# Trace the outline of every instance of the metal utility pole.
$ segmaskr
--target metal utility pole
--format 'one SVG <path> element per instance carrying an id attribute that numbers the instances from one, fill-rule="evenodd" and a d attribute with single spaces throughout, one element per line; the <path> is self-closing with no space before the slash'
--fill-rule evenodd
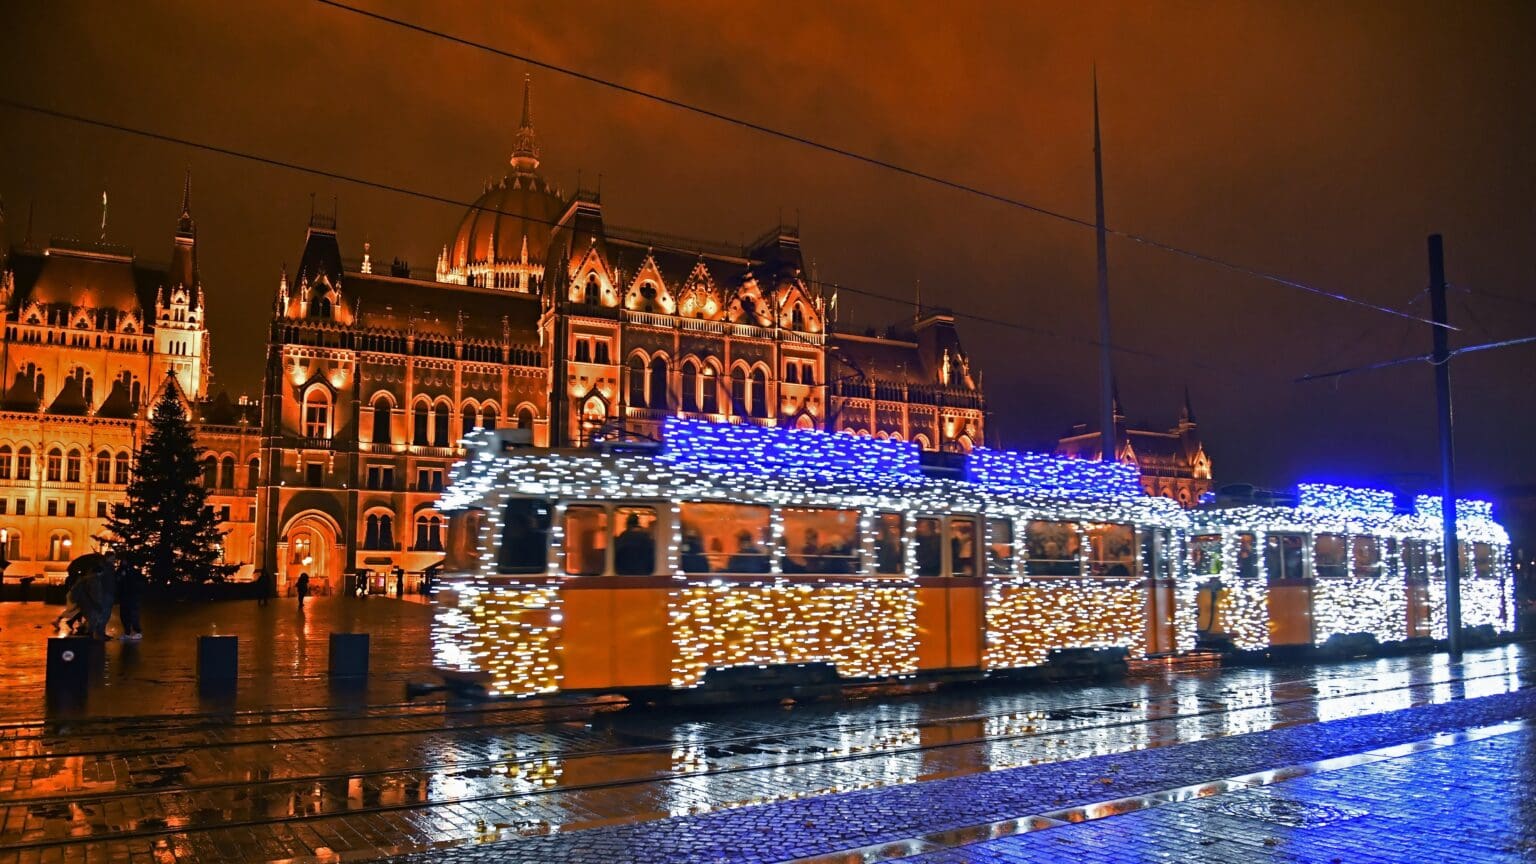
<path id="1" fill-rule="evenodd" d="M 1096 66 L 1093 74 L 1094 152 L 1097 261 L 1097 279 L 1099 314 L 1101 447 L 1101 460 L 1107 462 L 1116 460 L 1116 434 L 1113 403 L 1113 384 L 1106 234 L 1102 157 L 1096 71 Z"/>
<path id="2" fill-rule="evenodd" d="M 1445 574 L 1448 645 L 1451 656 L 1461 655 L 1460 552 L 1457 534 L 1457 513 L 1455 483 L 1454 434 L 1449 359 L 1446 289 L 1442 236 L 1435 234 L 1428 237 L 1432 315 L 1433 359 L 1436 379 L 1437 409 L 1442 486 L 1443 558 Z"/>

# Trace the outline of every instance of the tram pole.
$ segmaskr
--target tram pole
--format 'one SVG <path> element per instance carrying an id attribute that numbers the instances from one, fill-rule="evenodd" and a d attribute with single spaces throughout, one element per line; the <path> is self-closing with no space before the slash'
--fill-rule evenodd
<path id="1" fill-rule="evenodd" d="M 1094 149 L 1097 274 L 1097 287 L 1099 312 L 1101 460 L 1107 462 L 1116 461 L 1117 446 L 1113 402 L 1113 382 L 1107 253 L 1107 235 L 1105 214 L 1102 154 L 1096 71 L 1096 66 L 1093 75 Z"/>
<path id="2" fill-rule="evenodd" d="M 1460 588 L 1460 562 L 1457 523 L 1453 413 L 1449 362 L 1448 319 L 1442 236 L 1435 234 L 1428 237 L 1430 276 L 1430 292 L 1432 311 L 1433 361 L 1435 372 L 1440 459 L 1443 536 L 1443 559 L 1445 575 L 1448 646 L 1452 657 L 1459 657 L 1462 651 Z"/>

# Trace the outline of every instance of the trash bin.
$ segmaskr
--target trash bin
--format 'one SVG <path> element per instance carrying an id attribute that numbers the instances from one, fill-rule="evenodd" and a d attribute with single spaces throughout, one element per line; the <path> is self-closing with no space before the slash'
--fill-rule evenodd
<path id="1" fill-rule="evenodd" d="M 49 699 L 72 702 L 83 701 L 89 685 L 94 662 L 102 656 L 102 643 L 87 637 L 55 637 L 48 639 L 46 665 L 46 692 Z"/>
<path id="2" fill-rule="evenodd" d="M 238 675 L 238 637 L 233 635 L 206 635 L 198 637 L 197 655 L 198 663 L 197 667 L 199 682 L 205 684 L 229 685 L 234 683 Z"/>
<path id="3" fill-rule="evenodd" d="M 330 636 L 329 674 L 333 677 L 365 677 L 369 670 L 369 633 L 333 632 Z"/>

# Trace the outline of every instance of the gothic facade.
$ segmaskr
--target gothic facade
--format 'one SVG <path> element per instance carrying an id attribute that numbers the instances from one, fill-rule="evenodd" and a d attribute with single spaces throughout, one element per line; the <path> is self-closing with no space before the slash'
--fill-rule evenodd
<path id="1" fill-rule="evenodd" d="M 1140 472 L 1146 494 L 1171 498 L 1186 507 L 1194 507 L 1212 487 L 1212 463 L 1203 446 L 1189 397 L 1187 392 L 1177 425 L 1166 431 L 1132 428 L 1125 421 L 1117 394 L 1114 399 L 1113 410 L 1116 427 L 1117 458 L 1120 462 L 1136 466 Z M 1102 452 L 1102 438 L 1098 431 L 1085 424 L 1079 424 L 1067 435 L 1059 439 L 1055 452 L 1059 455 L 1076 458 L 1099 459 Z"/>
<path id="2" fill-rule="evenodd" d="M 147 413 L 165 387 L 176 388 L 196 422 L 198 439 L 206 448 L 204 479 L 213 491 L 209 501 L 224 523 L 226 561 L 250 563 L 255 555 L 256 416 L 222 397 L 209 399 L 209 338 L 204 319 L 205 297 L 197 266 L 197 234 L 191 211 L 189 182 L 172 238 L 170 264 L 161 268 L 141 263 L 129 248 L 98 241 L 54 239 L 38 247 L 28 240 L 13 250 L 5 234 L 5 216 L 0 211 L 0 312 L 4 315 L 0 362 L 5 374 L 0 399 L 0 541 L 12 566 L 5 572 L 10 578 L 60 575 L 70 559 L 95 547 L 111 505 L 122 500 L 133 468 L 132 456 L 147 430 Z"/>

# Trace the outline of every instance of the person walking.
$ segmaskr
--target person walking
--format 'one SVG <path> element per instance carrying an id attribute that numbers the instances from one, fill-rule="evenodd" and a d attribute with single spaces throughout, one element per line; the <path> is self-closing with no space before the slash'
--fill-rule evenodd
<path id="1" fill-rule="evenodd" d="M 271 587 L 266 570 L 262 569 L 257 571 L 256 585 L 258 606 L 268 606 L 270 599 Z"/>
<path id="2" fill-rule="evenodd" d="M 308 595 L 310 578 L 308 572 L 302 572 L 299 577 L 296 583 L 296 590 L 299 601 L 299 605 L 303 606 L 305 599 Z"/>
<path id="3" fill-rule="evenodd" d="M 140 618 L 141 603 L 144 580 L 142 575 L 132 568 L 119 568 L 115 554 L 109 551 L 106 555 L 102 566 L 115 572 L 118 588 L 119 615 L 122 628 L 122 640 L 127 641 L 140 641 L 143 637 Z"/>
<path id="4" fill-rule="evenodd" d="M 115 605 L 118 588 L 118 575 L 116 565 L 106 556 L 99 556 L 94 570 L 82 577 L 75 588 L 83 594 L 91 638 L 104 641 L 109 638 L 106 631 Z"/>

